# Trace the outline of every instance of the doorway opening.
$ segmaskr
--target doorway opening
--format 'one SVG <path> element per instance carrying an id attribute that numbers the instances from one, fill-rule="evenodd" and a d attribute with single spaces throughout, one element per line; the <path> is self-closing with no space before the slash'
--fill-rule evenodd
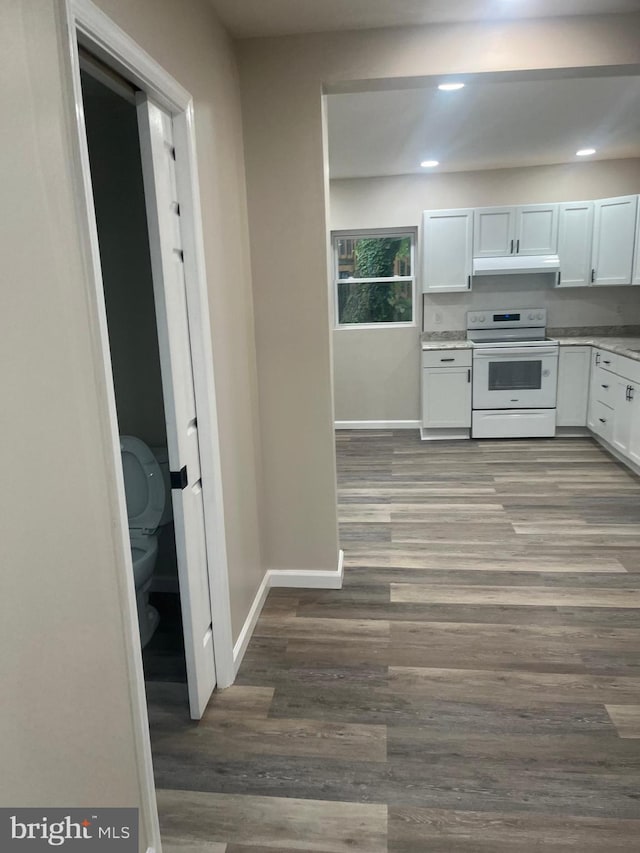
<path id="1" fill-rule="evenodd" d="M 191 344 L 198 335 L 201 303 L 193 299 L 193 283 L 185 268 L 185 250 L 193 246 L 193 196 L 181 185 L 173 115 L 148 95 L 83 48 L 79 48 L 79 91 L 86 141 L 85 190 L 89 192 L 95 229 L 93 240 L 94 257 L 99 256 L 98 301 L 103 306 L 102 351 L 107 380 L 113 392 L 110 425 L 119 451 L 114 461 L 121 476 L 120 520 L 127 547 L 125 560 L 131 577 L 141 645 L 145 649 L 143 674 L 149 679 L 186 681 L 191 718 L 199 720 L 216 685 L 212 582 L 214 566 L 211 525 L 207 520 L 199 419 L 199 408 L 208 409 L 211 387 L 206 387 L 197 404 L 195 376 L 199 365 Z M 209 493 L 215 492 L 215 481 L 211 477 Z"/>
<path id="2" fill-rule="evenodd" d="M 164 475 L 168 468 L 167 433 L 143 178 L 134 87 L 112 75 L 108 85 L 91 72 L 90 59 L 85 57 L 81 74 L 83 101 L 102 274 L 118 425 L 124 462 L 125 490 L 129 514 L 136 511 L 134 496 L 138 471 L 132 450 L 138 450 L 137 439 L 149 448 Z M 142 537 L 141 529 L 130 526 L 133 566 L 141 634 L 145 681 L 187 682 L 174 523 L 170 506 L 171 496 L 165 493 L 167 504 L 160 517 L 156 534 L 145 534 L 156 550 L 155 565 L 139 568 L 144 552 L 135 544 L 136 528 Z"/>

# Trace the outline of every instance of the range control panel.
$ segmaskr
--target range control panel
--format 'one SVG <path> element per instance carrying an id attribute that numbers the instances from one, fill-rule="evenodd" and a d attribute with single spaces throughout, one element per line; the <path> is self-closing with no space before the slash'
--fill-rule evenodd
<path id="1" fill-rule="evenodd" d="M 546 309 L 486 309 L 467 312 L 467 330 L 507 328 L 531 328 L 546 327 Z"/>

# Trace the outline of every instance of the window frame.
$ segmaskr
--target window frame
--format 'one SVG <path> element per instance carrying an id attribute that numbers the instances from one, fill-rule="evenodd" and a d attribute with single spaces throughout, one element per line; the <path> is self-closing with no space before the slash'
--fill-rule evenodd
<path id="1" fill-rule="evenodd" d="M 417 279 L 415 266 L 416 260 L 417 228 L 413 227 L 400 228 L 370 229 L 336 230 L 331 232 L 334 315 L 334 330 L 381 329 L 413 328 L 417 327 L 417 320 L 416 287 Z M 412 304 L 412 320 L 371 323 L 341 323 L 339 316 L 339 285 L 347 282 L 355 284 L 362 283 L 402 283 L 411 282 Z M 374 278 L 359 278 L 339 279 L 339 261 L 338 242 L 344 240 L 358 240 L 364 238 L 384 238 L 386 237 L 398 238 L 407 236 L 410 240 L 410 255 L 412 275 Z"/>

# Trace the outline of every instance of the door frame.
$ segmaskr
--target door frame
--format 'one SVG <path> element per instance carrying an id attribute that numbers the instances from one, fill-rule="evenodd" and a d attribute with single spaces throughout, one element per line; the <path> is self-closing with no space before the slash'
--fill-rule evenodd
<path id="1" fill-rule="evenodd" d="M 68 109 L 75 111 L 74 157 L 72 164 L 75 193 L 91 277 L 88 294 L 96 332 L 93 343 L 97 377 L 104 389 L 108 415 L 105 425 L 108 457 L 105 461 L 117 483 L 117 505 L 113 508 L 119 522 L 117 540 L 120 562 L 127 569 L 119 587 L 126 647 L 130 666 L 129 675 L 130 697 L 138 747 L 137 761 L 144 800 L 140 809 L 149 834 L 159 850 L 159 835 L 143 673 L 118 428 L 102 276 L 82 100 L 78 43 L 142 90 L 173 116 L 178 190 L 181 197 L 181 221 L 185 248 L 184 267 L 189 306 L 194 314 L 190 322 L 191 344 L 204 490 L 206 545 L 212 609 L 214 652 L 218 687 L 228 687 L 234 680 L 233 650 L 220 447 L 203 233 L 195 140 L 193 99 L 190 94 L 148 54 L 90 0 L 62 0 L 70 90 L 74 93 Z"/>

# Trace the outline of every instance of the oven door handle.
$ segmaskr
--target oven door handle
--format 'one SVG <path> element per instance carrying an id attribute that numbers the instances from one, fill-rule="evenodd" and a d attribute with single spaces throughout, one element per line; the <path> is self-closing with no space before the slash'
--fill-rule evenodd
<path id="1" fill-rule="evenodd" d="M 509 360 L 516 356 L 527 356 L 532 359 L 536 359 L 543 356 L 558 356 L 558 346 L 526 347 L 494 348 L 473 348 L 473 359 L 486 358 Z"/>

